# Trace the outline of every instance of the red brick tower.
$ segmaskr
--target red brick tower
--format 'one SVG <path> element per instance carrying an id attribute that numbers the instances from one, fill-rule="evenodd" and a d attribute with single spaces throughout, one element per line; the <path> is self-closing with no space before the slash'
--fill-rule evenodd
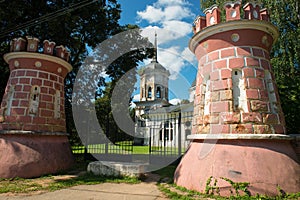
<path id="1" fill-rule="evenodd" d="M 64 92 L 64 79 L 68 72 L 72 71 L 72 66 L 68 63 L 69 53 L 63 46 L 56 47 L 56 54 L 54 55 L 55 43 L 45 40 L 43 44 L 43 53 L 37 53 L 39 40 L 32 37 L 26 37 L 26 39 L 20 38 L 12 40 L 11 45 L 11 52 L 4 55 L 5 61 L 9 64 L 10 70 L 10 76 L 7 84 L 6 91 L 3 97 L 0 112 L 0 178 L 23 177 L 32 177 L 55 172 L 59 170 L 65 169 L 72 164 L 72 157 L 65 127 Z"/>
<path id="2" fill-rule="evenodd" d="M 279 35 L 277 28 L 269 22 L 269 17 L 266 9 L 260 10 L 260 6 L 254 3 L 248 3 L 243 7 L 246 19 L 241 19 L 240 13 L 241 3 L 237 2 L 227 2 L 224 7 L 226 11 L 226 22 L 220 23 L 220 11 L 217 5 L 205 10 L 206 18 L 198 17 L 195 21 L 194 35 L 190 41 L 189 47 L 199 61 L 194 106 L 194 113 L 193 134 L 188 138 L 193 140 L 190 148 L 182 160 L 175 174 L 175 182 L 180 185 L 203 192 L 207 181 L 210 176 L 218 179 L 222 177 L 228 178 L 236 182 L 250 182 L 250 189 L 252 194 L 265 193 L 273 195 L 277 194 L 276 188 L 277 184 L 287 192 L 296 192 L 300 190 L 299 169 L 299 161 L 291 145 L 292 137 L 285 135 L 285 123 L 273 74 L 269 56 L 272 45 Z M 222 180 L 218 182 L 221 190 L 225 195 L 228 182 Z M 288 165 L 290 170 L 285 170 Z"/>

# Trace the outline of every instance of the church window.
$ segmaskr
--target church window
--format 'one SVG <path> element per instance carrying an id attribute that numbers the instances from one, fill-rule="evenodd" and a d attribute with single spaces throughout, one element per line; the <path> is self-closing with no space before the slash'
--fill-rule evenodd
<path id="1" fill-rule="evenodd" d="M 152 98 L 152 88 L 150 86 L 148 89 L 148 98 Z"/>
<path id="2" fill-rule="evenodd" d="M 156 98 L 161 98 L 161 88 L 159 87 L 157 87 L 156 94 Z"/>

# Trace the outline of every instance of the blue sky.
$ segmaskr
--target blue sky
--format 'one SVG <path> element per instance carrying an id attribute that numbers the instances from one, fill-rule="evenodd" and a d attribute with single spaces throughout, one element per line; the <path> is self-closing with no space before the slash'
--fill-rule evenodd
<path id="1" fill-rule="evenodd" d="M 197 63 L 195 58 L 188 48 L 188 43 L 193 34 L 192 29 L 193 22 L 197 15 L 201 14 L 200 7 L 200 0 L 193 0 L 189 1 L 185 0 L 117 0 L 121 5 L 122 10 L 120 24 L 136 24 L 143 30 L 142 35 L 149 38 L 150 42 L 154 42 L 154 35 L 157 31 L 158 39 L 158 60 L 163 66 L 169 70 L 171 74 L 169 83 L 170 99 L 189 99 L 188 90 L 195 78 L 197 70 Z M 143 64 L 150 63 L 146 59 Z M 138 90 L 134 95 L 138 96 Z"/>

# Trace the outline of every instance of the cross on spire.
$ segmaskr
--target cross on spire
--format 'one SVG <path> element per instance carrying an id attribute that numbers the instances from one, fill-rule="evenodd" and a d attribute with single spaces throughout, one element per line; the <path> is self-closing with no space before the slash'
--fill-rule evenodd
<path id="1" fill-rule="evenodd" d="M 157 34 L 155 31 L 155 35 L 154 48 L 154 54 L 152 60 L 152 62 L 158 63 L 157 56 Z"/>

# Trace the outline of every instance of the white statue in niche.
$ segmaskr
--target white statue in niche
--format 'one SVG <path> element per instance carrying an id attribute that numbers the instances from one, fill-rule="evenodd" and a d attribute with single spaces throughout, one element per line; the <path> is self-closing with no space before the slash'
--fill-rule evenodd
<path id="1" fill-rule="evenodd" d="M 271 75 L 269 71 L 265 71 L 265 82 L 267 83 L 267 87 L 268 95 L 270 103 L 271 111 L 273 113 L 278 113 L 278 107 L 277 103 L 278 104 L 275 91 Z"/>
<path id="2" fill-rule="evenodd" d="M 39 86 L 32 86 L 30 95 L 29 110 L 29 114 L 32 115 L 37 115 L 38 113 L 39 102 L 40 88 Z"/>
<path id="3" fill-rule="evenodd" d="M 210 84 L 210 80 L 208 80 L 206 81 L 205 90 L 204 105 L 204 115 L 209 115 L 210 113 L 210 106 L 211 102 L 210 104 L 211 99 Z"/>
<path id="4" fill-rule="evenodd" d="M 242 77 L 242 72 L 239 70 L 235 70 L 233 71 L 232 72 L 233 91 L 233 99 L 234 107 L 234 111 L 238 111 L 249 112 L 248 110 L 246 92 L 245 87 L 244 80 Z"/>
<path id="5" fill-rule="evenodd" d="M 15 88 L 15 86 L 11 86 L 8 93 L 7 100 L 7 105 L 5 110 L 5 114 L 6 116 L 10 116 L 11 112 L 11 108 L 14 94 Z"/>

